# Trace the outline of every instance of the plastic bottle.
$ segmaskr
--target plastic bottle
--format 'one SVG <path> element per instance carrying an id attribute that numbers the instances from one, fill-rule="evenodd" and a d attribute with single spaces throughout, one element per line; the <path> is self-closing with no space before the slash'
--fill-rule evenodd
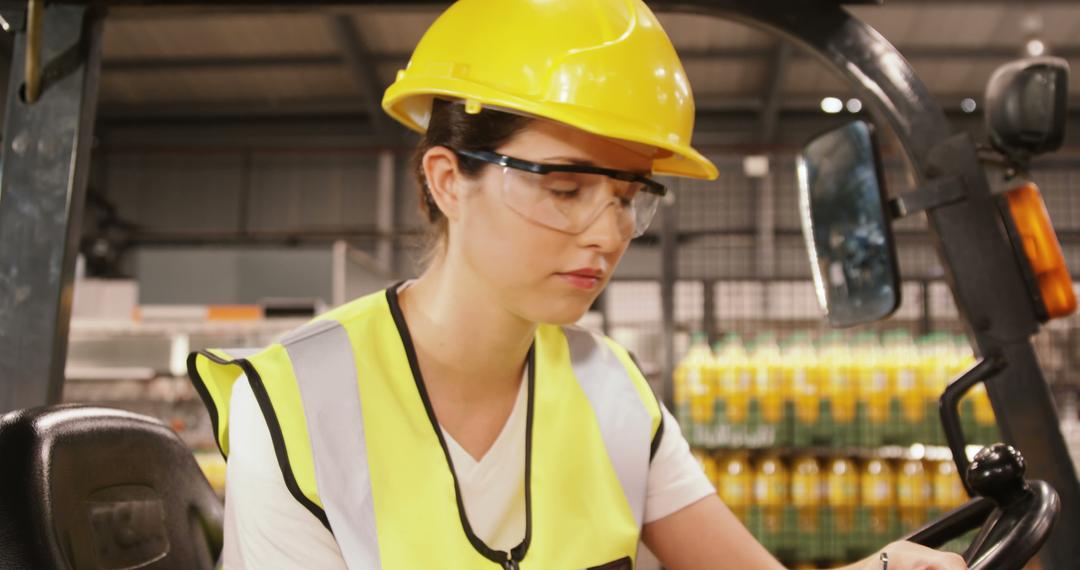
<path id="1" fill-rule="evenodd" d="M 754 371 L 752 397 L 757 400 L 761 408 L 762 420 L 769 424 L 779 424 L 784 419 L 785 403 L 790 400 L 790 391 L 785 384 L 782 372 L 782 359 L 774 334 L 766 332 L 759 334 L 755 341 L 750 358 Z"/>
<path id="2" fill-rule="evenodd" d="M 845 543 L 850 542 L 850 535 L 855 529 L 855 510 L 859 502 L 859 476 L 854 463 L 846 458 L 836 458 L 829 463 L 825 477 L 825 491 L 824 502 L 833 512 L 833 530 L 836 534 L 838 542 Z"/>
<path id="3" fill-rule="evenodd" d="M 736 452 L 725 457 L 719 462 L 718 476 L 719 480 L 718 491 L 721 498 L 741 522 L 747 524 L 748 520 L 749 508 L 752 502 L 753 484 L 753 477 L 747 455 L 743 452 Z"/>
<path id="4" fill-rule="evenodd" d="M 953 379 L 953 371 L 950 361 L 950 342 L 947 334 L 939 333 L 932 333 L 919 341 L 920 357 L 919 363 L 921 376 L 923 380 L 923 405 L 926 416 L 924 420 L 927 425 L 927 443 L 941 445 L 945 443 L 938 413 L 938 408 L 941 395 Z"/>
<path id="5" fill-rule="evenodd" d="M 891 513 L 896 503 L 894 471 L 887 461 L 879 458 L 874 458 L 865 463 L 860 481 L 862 504 L 868 507 L 868 519 L 869 531 L 874 535 L 886 535 L 891 534 Z"/>
<path id="6" fill-rule="evenodd" d="M 899 443 L 914 443 L 921 432 L 925 410 L 925 392 L 918 366 L 919 353 L 909 333 L 903 330 L 895 330 L 884 335 L 887 366 L 890 376 L 890 384 L 895 388 L 895 398 L 900 402 L 900 417 L 895 420 L 903 423 L 898 430 Z"/>
<path id="7" fill-rule="evenodd" d="M 790 387 L 794 405 L 795 416 L 800 426 L 816 427 L 820 418 L 820 403 L 821 375 L 817 356 L 808 335 L 800 332 L 791 336 L 782 353 L 783 384 Z"/>
<path id="8" fill-rule="evenodd" d="M 931 476 L 932 487 L 931 502 L 934 517 L 943 513 L 964 503 L 968 498 L 966 491 L 960 478 L 957 473 L 956 466 L 952 460 L 934 461 Z"/>
<path id="9" fill-rule="evenodd" d="M 797 509 L 799 530 L 805 532 L 815 532 L 819 529 L 821 508 L 823 501 L 823 486 L 819 463 L 814 457 L 805 456 L 796 459 L 792 467 L 791 503 Z"/>
<path id="10" fill-rule="evenodd" d="M 762 515 L 762 531 L 767 535 L 775 536 L 783 533 L 783 510 L 788 501 L 789 475 L 787 469 L 778 457 L 769 455 L 762 458 L 755 469 L 754 486 L 754 500 L 756 505 L 760 507 Z"/>
<path id="11" fill-rule="evenodd" d="M 928 519 L 928 510 L 930 506 L 931 484 L 929 478 L 925 472 L 922 460 L 906 460 L 901 463 L 897 479 L 897 502 L 901 530 L 905 532 L 916 529 Z"/>
<path id="12" fill-rule="evenodd" d="M 819 352 L 819 368 L 821 376 L 821 397 L 830 414 L 833 432 L 831 438 L 834 445 L 855 445 L 855 430 L 856 408 L 858 397 L 858 389 L 851 370 L 851 352 L 839 333 L 833 332 L 823 338 Z"/>
<path id="13" fill-rule="evenodd" d="M 890 377 L 883 361 L 880 345 L 873 333 L 861 333 L 854 338 L 855 350 L 852 367 L 858 388 L 859 406 L 865 410 L 865 425 L 862 431 L 860 444 L 866 446 L 877 446 L 882 444 L 890 414 L 890 401 L 893 395 L 893 388 L 890 383 Z"/>
<path id="14" fill-rule="evenodd" d="M 712 368 L 712 353 L 708 345 L 706 334 L 696 331 L 692 336 L 691 344 L 686 355 L 674 371 L 674 382 L 677 416 L 679 423 L 688 431 L 690 443 L 694 445 L 702 442 L 705 426 L 711 423 L 714 415 L 715 397 L 711 376 Z"/>
<path id="15" fill-rule="evenodd" d="M 749 365 L 747 354 L 739 336 L 733 333 L 728 335 L 714 346 L 716 376 L 718 380 L 717 396 L 724 404 L 726 411 L 725 421 L 731 425 L 741 425 L 747 422 L 751 389 L 752 371 Z"/>

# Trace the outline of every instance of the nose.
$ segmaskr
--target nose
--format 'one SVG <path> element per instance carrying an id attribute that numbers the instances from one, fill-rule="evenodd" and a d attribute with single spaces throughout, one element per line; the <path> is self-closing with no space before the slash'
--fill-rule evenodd
<path id="1" fill-rule="evenodd" d="M 630 237 L 625 231 L 621 222 L 621 217 L 625 215 L 617 204 L 615 198 L 605 206 L 603 210 L 584 231 L 579 234 L 578 239 L 582 247 L 594 249 L 601 253 L 613 253 L 623 247 Z"/>

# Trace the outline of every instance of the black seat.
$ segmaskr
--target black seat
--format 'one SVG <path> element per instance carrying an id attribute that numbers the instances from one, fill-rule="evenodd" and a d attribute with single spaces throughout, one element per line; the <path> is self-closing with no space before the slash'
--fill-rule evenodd
<path id="1" fill-rule="evenodd" d="M 222 546 L 222 506 L 188 449 L 176 434 L 155 419 L 119 410 L 85 406 L 58 406 L 15 411 L 0 417 L 0 569 L 105 569 L 152 568 L 212 569 Z"/>

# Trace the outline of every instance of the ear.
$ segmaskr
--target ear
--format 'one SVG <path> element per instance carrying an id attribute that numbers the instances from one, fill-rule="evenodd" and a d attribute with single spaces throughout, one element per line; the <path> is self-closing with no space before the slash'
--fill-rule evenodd
<path id="1" fill-rule="evenodd" d="M 448 148 L 441 146 L 435 146 L 428 150 L 422 158 L 422 164 L 429 191 L 440 210 L 448 220 L 455 220 L 459 216 L 460 192 L 462 188 L 461 182 L 465 176 L 460 172 L 456 154 Z"/>

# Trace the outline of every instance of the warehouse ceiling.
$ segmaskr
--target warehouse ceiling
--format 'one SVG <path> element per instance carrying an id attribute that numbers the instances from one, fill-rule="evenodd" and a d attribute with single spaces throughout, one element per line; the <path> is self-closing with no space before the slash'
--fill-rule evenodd
<path id="1" fill-rule="evenodd" d="M 259 114 L 352 113 L 369 115 L 426 28 L 438 15 L 438 8 L 388 5 L 384 7 L 283 9 L 114 8 L 106 23 L 101 100 L 102 117 L 233 116 Z M 1022 54 L 1029 39 L 1041 39 L 1048 53 L 1062 56 L 1080 70 L 1080 5 L 1063 1 L 1024 2 L 892 0 L 883 6 L 855 6 L 850 9 L 899 47 L 946 109 L 957 113 L 964 98 L 980 99 L 985 84 L 995 67 Z M 824 96 L 848 98 L 848 87 L 817 62 L 781 44 L 765 33 L 734 23 L 698 15 L 663 13 L 659 16 L 681 55 L 695 91 L 700 113 L 759 113 L 768 106 L 779 112 L 817 110 Z M 1075 101 L 1080 95 L 1080 73 L 1073 73 L 1071 89 Z"/>

